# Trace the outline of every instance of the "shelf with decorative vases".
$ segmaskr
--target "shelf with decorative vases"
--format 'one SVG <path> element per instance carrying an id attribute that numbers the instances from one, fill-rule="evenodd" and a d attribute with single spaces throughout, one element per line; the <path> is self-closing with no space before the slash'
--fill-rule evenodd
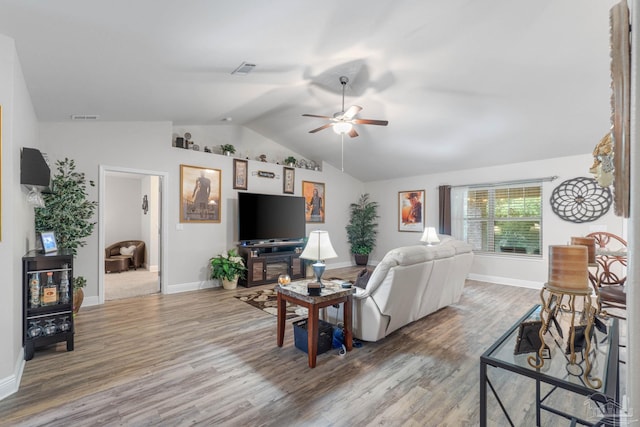
<path id="1" fill-rule="evenodd" d="M 172 147 L 183 150 L 190 150 L 210 154 L 235 158 L 242 160 L 249 160 L 261 163 L 280 165 L 287 167 L 309 170 L 321 172 L 322 170 L 320 164 L 312 160 L 301 159 L 296 161 L 295 163 L 287 163 L 286 160 L 282 162 L 277 161 L 271 162 L 266 160 L 266 155 L 262 154 L 255 159 L 252 159 L 247 156 L 243 158 L 234 156 L 235 153 L 227 152 L 214 153 L 210 147 L 204 145 L 204 151 L 200 151 L 200 146 L 196 144 L 187 144 L 187 147 L 178 145 L 174 140 Z"/>

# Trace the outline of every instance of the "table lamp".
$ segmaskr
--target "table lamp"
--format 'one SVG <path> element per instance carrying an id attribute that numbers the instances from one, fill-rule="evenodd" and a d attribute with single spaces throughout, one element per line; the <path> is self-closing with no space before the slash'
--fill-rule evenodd
<path id="1" fill-rule="evenodd" d="M 331 244 L 328 232 L 326 231 L 315 230 L 310 233 L 306 246 L 300 256 L 303 259 L 314 260 L 316 261 L 312 266 L 317 279 L 317 283 L 322 287 L 321 277 L 325 269 L 324 260 L 338 257 Z"/>
<path id="2" fill-rule="evenodd" d="M 440 241 L 436 232 L 435 227 L 428 227 L 426 228 L 425 228 L 424 232 L 420 240 L 423 242 L 426 242 L 428 246 L 431 246 L 436 243 L 439 243 Z"/>

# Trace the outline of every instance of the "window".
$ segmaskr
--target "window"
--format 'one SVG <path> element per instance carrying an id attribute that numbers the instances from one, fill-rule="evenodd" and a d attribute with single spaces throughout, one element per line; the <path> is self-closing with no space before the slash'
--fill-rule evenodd
<path id="1" fill-rule="evenodd" d="M 540 255 L 542 218 L 542 185 L 538 182 L 525 184 L 476 187 L 457 187 L 452 189 L 452 234 L 457 237 L 472 244 L 475 251 L 479 252 L 500 253 L 512 255 Z"/>

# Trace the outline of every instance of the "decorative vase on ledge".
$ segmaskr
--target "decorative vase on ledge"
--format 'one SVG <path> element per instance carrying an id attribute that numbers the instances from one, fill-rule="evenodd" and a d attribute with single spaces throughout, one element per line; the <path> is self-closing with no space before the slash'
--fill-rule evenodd
<path id="1" fill-rule="evenodd" d="M 237 287 L 238 279 L 237 275 L 233 280 L 230 280 L 222 279 L 222 284 L 224 289 L 229 290 L 236 289 Z"/>

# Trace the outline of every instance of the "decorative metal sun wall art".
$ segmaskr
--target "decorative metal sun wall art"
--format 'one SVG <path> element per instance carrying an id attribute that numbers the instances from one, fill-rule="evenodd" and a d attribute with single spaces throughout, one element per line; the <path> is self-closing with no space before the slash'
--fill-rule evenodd
<path id="1" fill-rule="evenodd" d="M 558 215 L 561 219 L 575 223 L 581 223 L 594 221 L 601 217 L 609 211 L 612 203 L 612 197 L 611 192 L 608 187 L 601 187 L 594 179 L 585 177 L 579 177 L 567 180 L 558 185 L 553 191 L 550 201 L 553 212 Z"/>

